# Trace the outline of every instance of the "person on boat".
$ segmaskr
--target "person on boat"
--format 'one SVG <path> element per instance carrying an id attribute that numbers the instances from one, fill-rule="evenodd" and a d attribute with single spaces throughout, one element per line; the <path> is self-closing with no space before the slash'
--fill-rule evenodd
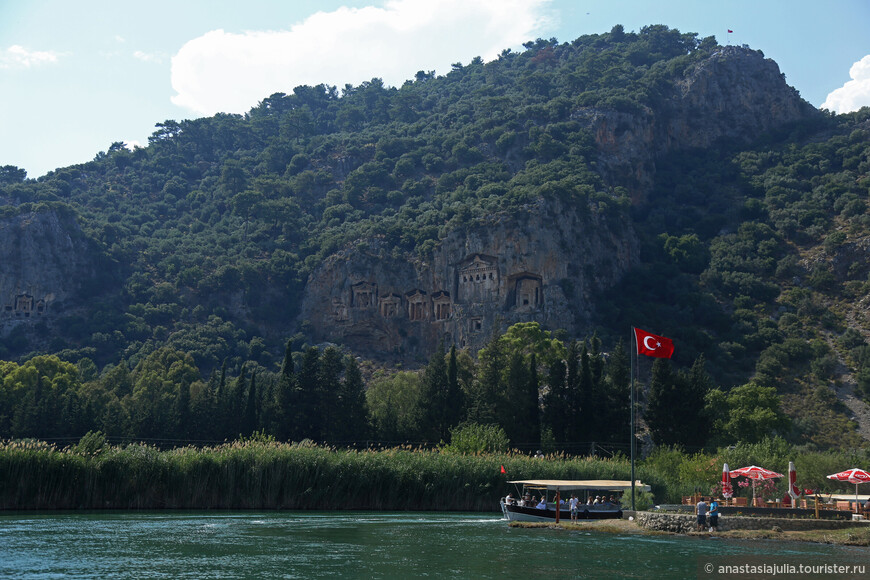
<path id="1" fill-rule="evenodd" d="M 510 493 L 506 496 L 505 500 L 505 504 L 508 505 L 513 505 L 515 504 L 515 500 L 512 495 L 512 493 Z"/>
<path id="2" fill-rule="evenodd" d="M 618 505 L 618 501 L 616 500 L 615 496 L 611 495 L 609 498 L 609 503 L 615 506 Z"/>
<path id="3" fill-rule="evenodd" d="M 603 503 L 601 502 L 601 498 L 600 496 L 596 496 L 593 502 L 593 505 L 597 505 Z"/>
<path id="4" fill-rule="evenodd" d="M 719 504 L 712 496 L 709 500 L 709 525 L 710 523 L 709 532 L 718 531 Z"/>
<path id="5" fill-rule="evenodd" d="M 706 516 L 708 507 L 702 496 L 696 505 L 697 525 L 697 531 L 704 531 L 706 528 Z"/>
<path id="6" fill-rule="evenodd" d="M 571 497 L 569 501 L 570 512 L 572 521 L 576 521 L 578 518 L 578 507 L 579 501 L 575 493 Z"/>
<path id="7" fill-rule="evenodd" d="M 588 496 L 587 499 L 586 505 L 593 505 L 594 503 L 592 496 Z"/>
<path id="8" fill-rule="evenodd" d="M 541 500 L 536 506 L 537 509 L 547 509 L 547 505 L 545 497 L 542 497 Z"/>

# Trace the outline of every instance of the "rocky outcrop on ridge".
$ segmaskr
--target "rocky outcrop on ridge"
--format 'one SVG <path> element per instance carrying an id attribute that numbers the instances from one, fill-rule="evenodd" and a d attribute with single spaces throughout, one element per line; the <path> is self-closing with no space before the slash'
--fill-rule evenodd
<path id="1" fill-rule="evenodd" d="M 98 253 L 79 227 L 72 213 L 52 209 L 27 212 L 0 220 L 0 321 L 0 332 L 4 333 L 17 326 L 50 319 L 72 304 L 83 299 L 82 290 L 98 273 Z"/>

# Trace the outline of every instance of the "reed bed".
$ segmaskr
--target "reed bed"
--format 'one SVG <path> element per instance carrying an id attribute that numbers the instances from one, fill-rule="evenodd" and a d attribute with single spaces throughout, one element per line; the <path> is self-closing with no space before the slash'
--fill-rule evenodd
<path id="1" fill-rule="evenodd" d="M 494 511 L 499 498 L 512 489 L 506 482 L 515 479 L 629 479 L 628 461 L 552 455 L 543 460 L 516 453 L 464 455 L 442 450 L 424 450 L 402 447 L 383 450 L 341 450 L 318 446 L 255 441 L 234 442 L 207 448 L 186 447 L 165 451 L 147 445 L 107 446 L 94 453 L 35 442 L 13 442 L 0 443 L 0 510 L 63 509 L 245 509 Z"/>

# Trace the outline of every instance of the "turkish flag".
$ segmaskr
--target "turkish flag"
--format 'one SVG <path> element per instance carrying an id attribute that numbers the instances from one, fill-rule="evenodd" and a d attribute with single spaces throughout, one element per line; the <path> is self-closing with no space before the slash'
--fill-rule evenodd
<path id="1" fill-rule="evenodd" d="M 733 30 L 728 29 L 727 32 L 729 33 L 733 33 Z"/>
<path id="2" fill-rule="evenodd" d="M 502 464 L 500 470 L 500 472 L 503 474 L 507 473 L 506 472 L 505 468 Z"/>
<path id="3" fill-rule="evenodd" d="M 671 339 L 649 333 L 638 328 L 634 328 L 637 347 L 637 353 L 652 357 L 661 358 L 671 358 L 674 351 L 674 346 Z"/>

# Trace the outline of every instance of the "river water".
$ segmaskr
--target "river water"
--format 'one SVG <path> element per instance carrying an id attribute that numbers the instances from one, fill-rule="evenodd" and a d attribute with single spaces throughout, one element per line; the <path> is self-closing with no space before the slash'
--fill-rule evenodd
<path id="1" fill-rule="evenodd" d="M 869 549 L 813 544 L 769 541 L 752 542 L 677 536 L 644 536 L 543 529 L 510 528 L 497 514 L 343 512 L 198 512 L 110 512 L 102 513 L 21 513 L 0 515 L 0 578 L 367 578 L 645 578 L 696 578 L 703 561 L 771 561 L 820 564 L 866 563 L 870 558 Z M 844 575 L 827 577 L 870 577 L 870 565 L 865 576 Z"/>

